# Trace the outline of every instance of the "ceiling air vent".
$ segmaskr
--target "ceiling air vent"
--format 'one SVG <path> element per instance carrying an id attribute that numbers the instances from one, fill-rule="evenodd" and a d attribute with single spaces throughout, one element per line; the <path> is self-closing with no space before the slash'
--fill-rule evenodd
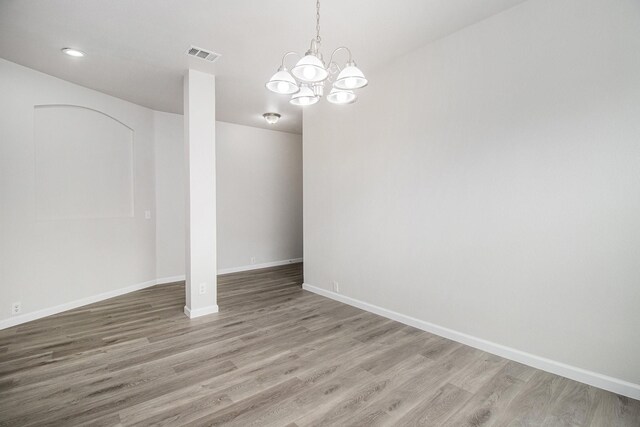
<path id="1" fill-rule="evenodd" d="M 220 54 L 208 51 L 197 47 L 191 46 L 189 50 L 185 53 L 190 56 L 205 60 L 209 62 L 213 62 L 220 57 Z"/>

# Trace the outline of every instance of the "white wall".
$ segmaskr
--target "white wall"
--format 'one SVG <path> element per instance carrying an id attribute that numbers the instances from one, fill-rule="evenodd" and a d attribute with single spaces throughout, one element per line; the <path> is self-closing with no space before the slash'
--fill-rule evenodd
<path id="1" fill-rule="evenodd" d="M 302 258 L 302 144 L 301 135 L 256 128 L 217 121 L 216 127 L 218 254 L 218 271 L 222 273 L 240 268 L 250 268 L 252 256 L 255 266 L 276 262 Z M 156 113 L 157 241 L 158 267 L 158 278 L 184 276 L 184 151 L 182 130 L 183 116 L 165 113 Z"/>
<path id="2" fill-rule="evenodd" d="M 249 265 L 253 263 L 260 264 L 302 258 L 302 135 L 268 130 L 222 122 L 218 122 L 216 127 L 217 161 L 218 269 L 223 270 Z"/>
<path id="3" fill-rule="evenodd" d="M 151 110 L 90 90 L 0 59 L 0 209 L 0 324 L 10 318 L 10 305 L 20 301 L 25 315 L 131 286 L 136 286 L 155 279 L 155 221 L 144 217 L 144 210 L 154 211 L 155 199 L 153 144 L 153 115 Z M 75 107 L 38 107 L 68 104 Z"/>
<path id="4" fill-rule="evenodd" d="M 537 0 L 524 3 L 409 54 L 369 74 L 370 83 L 356 104 L 343 107 L 322 103 L 304 111 L 304 249 L 305 283 L 328 290 L 335 279 L 346 296 L 459 332 L 562 363 L 637 384 L 640 380 L 640 141 L 640 3 L 634 0 Z"/>
<path id="5" fill-rule="evenodd" d="M 164 281 L 182 280 L 185 273 L 185 170 L 184 159 L 185 155 L 184 146 L 184 117 L 180 115 L 154 111 L 155 154 L 156 204 L 156 243 L 157 277 Z"/>
<path id="6" fill-rule="evenodd" d="M 0 59 L 0 239 L 0 329 L 9 326 L 163 281 L 184 280 L 185 270 L 185 180 L 183 116 L 153 111 Z M 302 143 L 300 135 L 217 122 L 218 188 L 218 266 L 225 271 L 302 258 Z M 12 317 L 10 309 L 13 302 L 22 302 L 22 315 Z M 145 210 L 151 211 L 151 219 L 145 219 Z"/>

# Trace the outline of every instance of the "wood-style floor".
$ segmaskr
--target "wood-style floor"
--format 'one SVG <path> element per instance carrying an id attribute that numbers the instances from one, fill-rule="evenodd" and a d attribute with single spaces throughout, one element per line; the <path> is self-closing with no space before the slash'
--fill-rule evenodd
<path id="1" fill-rule="evenodd" d="M 518 364 L 301 290 L 302 270 L 300 264 L 219 277 L 219 313 L 190 321 L 183 315 L 184 283 L 161 285 L 8 329 L 0 332 L 0 424 L 20 426 L 41 425 L 215 425 L 262 426 L 353 425 L 506 426 L 640 426 L 640 402 Z"/>

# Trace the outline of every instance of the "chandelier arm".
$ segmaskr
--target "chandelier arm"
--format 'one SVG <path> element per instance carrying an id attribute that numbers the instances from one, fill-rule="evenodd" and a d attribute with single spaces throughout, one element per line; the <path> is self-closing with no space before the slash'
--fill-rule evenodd
<path id="1" fill-rule="evenodd" d="M 327 79 L 327 81 L 333 83 L 334 79 L 334 76 L 337 76 L 342 70 L 341 66 L 335 62 L 330 62 L 327 67 L 328 72 L 329 70 L 329 75 Z M 332 64 L 333 66 L 334 64 L 337 71 L 333 72 L 331 69 Z"/>
<path id="2" fill-rule="evenodd" d="M 340 50 L 345 50 L 348 52 L 349 56 L 348 62 L 352 62 L 352 55 L 350 49 L 344 46 L 340 46 L 333 51 L 330 58 L 329 63 L 330 65 L 332 61 L 333 63 L 333 58 L 336 53 Z"/>
<path id="3" fill-rule="evenodd" d="M 293 51 L 288 51 L 290 52 L 285 53 L 282 58 L 281 64 L 281 68 L 285 69 L 285 60 L 287 56 L 292 55 L 296 55 L 300 57 L 300 56 L 297 52 Z"/>

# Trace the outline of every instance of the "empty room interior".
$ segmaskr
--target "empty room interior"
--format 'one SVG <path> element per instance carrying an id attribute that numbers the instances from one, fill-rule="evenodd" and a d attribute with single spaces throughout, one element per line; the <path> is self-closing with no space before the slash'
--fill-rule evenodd
<path id="1" fill-rule="evenodd" d="M 640 0 L 0 0 L 0 426 L 531 426 L 640 427 Z"/>

